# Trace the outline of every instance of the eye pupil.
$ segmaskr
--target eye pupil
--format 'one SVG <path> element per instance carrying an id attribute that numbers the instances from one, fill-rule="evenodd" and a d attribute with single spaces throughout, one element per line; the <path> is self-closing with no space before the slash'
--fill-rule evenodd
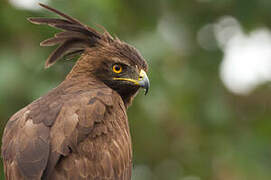
<path id="1" fill-rule="evenodd" d="M 115 67 L 116 72 L 117 71 L 121 70 L 120 69 L 120 68 L 117 64 Z"/>
<path id="2" fill-rule="evenodd" d="M 122 71 L 122 66 L 117 64 L 116 63 L 113 67 L 113 71 L 116 73 L 121 73 Z"/>

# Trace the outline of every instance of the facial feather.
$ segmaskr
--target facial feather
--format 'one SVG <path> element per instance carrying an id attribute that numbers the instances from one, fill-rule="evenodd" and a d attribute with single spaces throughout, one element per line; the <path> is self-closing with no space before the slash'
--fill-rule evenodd
<path id="1" fill-rule="evenodd" d="M 78 77 L 80 76 L 85 77 L 92 76 L 103 82 L 111 88 L 119 93 L 126 104 L 131 101 L 131 97 L 135 95 L 139 88 L 139 83 L 132 83 L 139 80 L 140 72 L 141 70 L 148 71 L 148 66 L 145 60 L 135 48 L 117 38 L 113 38 L 104 27 L 99 26 L 105 32 L 101 33 L 90 27 L 80 22 L 80 21 L 46 5 L 40 4 L 44 8 L 60 16 L 65 19 L 49 18 L 28 18 L 29 21 L 35 24 L 44 24 L 64 31 L 58 33 L 52 38 L 47 39 L 41 42 L 40 46 L 50 46 L 59 45 L 50 55 L 47 59 L 45 65 L 46 68 L 50 67 L 64 56 L 72 57 L 81 53 L 81 56 L 70 73 L 66 78 Z M 117 74 L 112 71 L 113 64 L 119 64 L 124 67 L 121 73 Z M 119 81 L 115 79 L 119 77 Z"/>

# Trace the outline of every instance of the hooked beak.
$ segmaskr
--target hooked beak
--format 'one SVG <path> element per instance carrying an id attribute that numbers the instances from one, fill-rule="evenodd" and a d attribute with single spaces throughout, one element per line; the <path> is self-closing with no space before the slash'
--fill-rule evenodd
<path id="1" fill-rule="evenodd" d="M 114 78 L 114 80 L 120 80 L 132 82 L 132 83 L 145 89 L 145 95 L 147 94 L 150 86 L 150 83 L 147 75 L 145 71 L 143 70 L 141 70 L 139 76 L 138 80 L 131 79 L 127 78 Z"/>
<path id="2" fill-rule="evenodd" d="M 144 88 L 145 90 L 145 95 L 147 94 L 150 86 L 150 83 L 147 75 L 145 71 L 143 70 L 141 70 L 140 73 L 139 80 L 138 82 L 140 87 Z"/>

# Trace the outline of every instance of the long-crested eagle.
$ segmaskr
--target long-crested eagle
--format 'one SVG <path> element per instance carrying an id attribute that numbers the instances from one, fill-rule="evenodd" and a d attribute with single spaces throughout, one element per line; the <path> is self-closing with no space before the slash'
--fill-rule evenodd
<path id="1" fill-rule="evenodd" d="M 80 57 L 70 72 L 61 84 L 42 97 L 36 100 L 13 115 L 9 120 L 5 128 L 2 141 L 2 154 L 6 180 L 41 180 L 79 180 L 83 179 L 96 180 L 131 180 L 132 160 L 132 146 L 126 110 L 141 87 L 145 88 L 147 93 L 149 86 L 149 81 L 146 73 L 148 68 L 145 60 L 135 48 L 113 37 L 104 29 L 102 33 L 55 9 L 42 4 L 39 5 L 61 16 L 64 19 L 52 18 L 29 18 L 28 20 L 35 24 L 45 24 L 63 30 L 53 37 L 42 42 L 41 46 L 51 46 L 60 44 L 56 50 L 48 57 L 45 67 L 49 67 L 62 57 L 68 55 L 80 54 Z"/>

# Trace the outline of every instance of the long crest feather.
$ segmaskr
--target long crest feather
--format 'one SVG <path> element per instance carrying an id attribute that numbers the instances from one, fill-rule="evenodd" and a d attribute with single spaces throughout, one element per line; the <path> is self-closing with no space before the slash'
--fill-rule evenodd
<path id="1" fill-rule="evenodd" d="M 83 24 L 78 20 L 63 13 L 55 9 L 41 3 L 39 3 L 40 6 L 50 11 L 55 13 L 64 18 L 65 19 L 51 18 L 44 18 L 38 17 L 32 18 L 28 18 L 29 21 L 34 24 L 44 24 L 56 28 L 63 30 L 63 32 L 57 33 L 54 37 L 45 40 L 40 43 L 41 46 L 53 46 L 59 44 L 59 47 L 52 52 L 46 61 L 45 66 L 47 68 L 53 65 L 57 61 L 64 56 L 72 57 L 73 56 L 84 52 L 85 48 L 94 46 L 98 41 L 104 39 L 104 35 L 100 33 L 94 29 Z M 105 33 L 107 31 L 104 29 Z"/>
<path id="2" fill-rule="evenodd" d="M 78 52 L 80 50 L 81 53 L 84 49 L 84 45 L 85 46 L 87 45 L 82 42 L 83 41 L 75 40 L 68 40 L 63 43 L 52 53 L 51 54 L 46 61 L 45 67 L 47 68 L 54 64 L 56 61 L 66 55 L 72 55 L 73 52 Z"/>

